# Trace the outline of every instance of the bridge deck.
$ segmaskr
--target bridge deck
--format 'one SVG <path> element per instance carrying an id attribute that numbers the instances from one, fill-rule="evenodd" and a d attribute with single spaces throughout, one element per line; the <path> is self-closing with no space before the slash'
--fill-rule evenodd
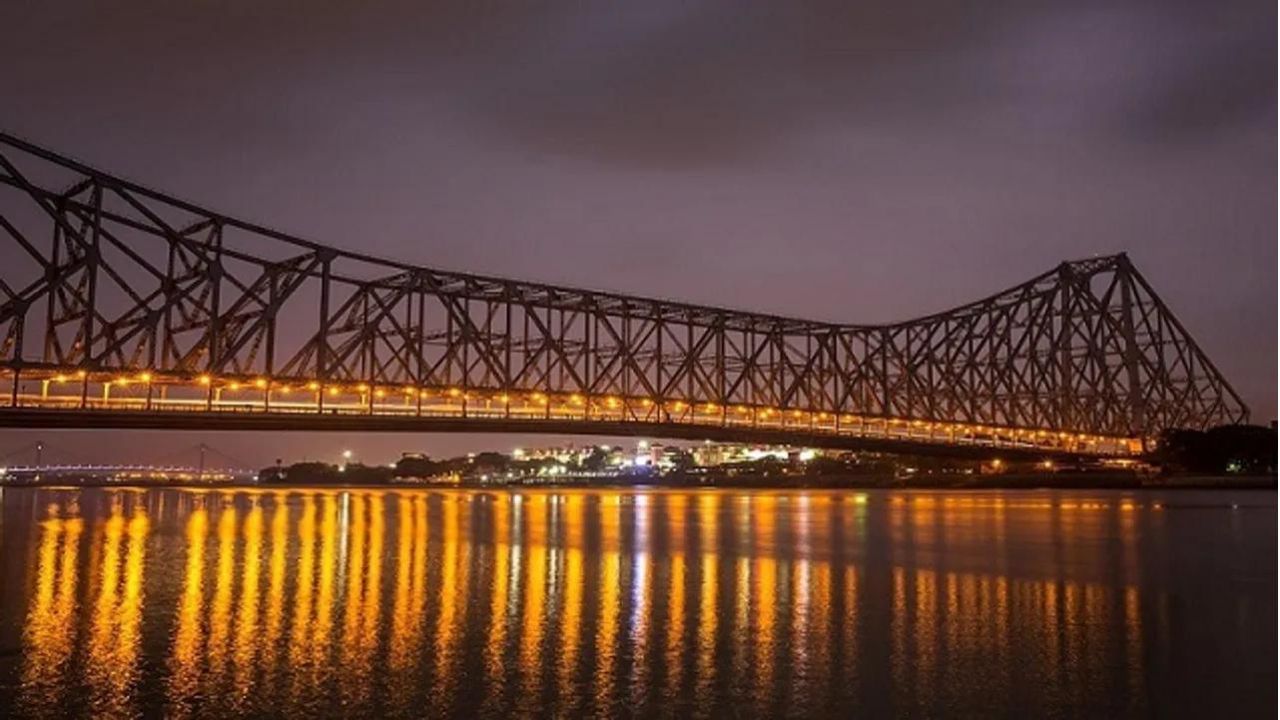
<path id="1" fill-rule="evenodd" d="M 1141 451 L 1141 444 L 1131 439 L 1029 430 L 741 406 L 693 405 L 681 402 L 656 404 L 646 399 L 529 393 L 485 394 L 448 389 L 427 390 L 356 387 L 288 386 L 250 379 L 243 381 L 202 377 L 190 380 L 154 376 L 113 378 L 30 372 L 9 384 L 0 397 L 0 427 L 373 432 L 484 432 L 618 436 L 787 444 L 827 448 L 983 458 L 1027 458 L 1132 457 Z"/>

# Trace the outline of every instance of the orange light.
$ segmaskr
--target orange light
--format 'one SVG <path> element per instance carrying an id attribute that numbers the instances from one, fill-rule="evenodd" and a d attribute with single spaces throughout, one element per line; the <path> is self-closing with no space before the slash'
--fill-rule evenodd
<path id="1" fill-rule="evenodd" d="M 456 388 L 448 388 L 448 395 L 451 397 L 457 397 L 462 393 Z"/>
<path id="2" fill-rule="evenodd" d="M 382 389 L 378 389 L 375 393 L 375 397 L 382 398 L 386 396 L 386 392 Z"/>
<path id="3" fill-rule="evenodd" d="M 212 379 L 209 375 L 201 375 L 198 379 L 199 384 L 206 386 L 211 385 Z"/>
<path id="4" fill-rule="evenodd" d="M 54 377 L 54 382 L 61 383 L 66 381 L 67 380 L 66 376 L 62 375 L 58 375 Z"/>
<path id="5" fill-rule="evenodd" d="M 339 392 L 340 388 L 333 386 L 328 387 L 328 392 L 330 396 L 337 395 Z"/>
<path id="6" fill-rule="evenodd" d="M 147 383 L 151 382 L 152 378 L 152 374 L 149 372 L 144 372 L 139 374 L 138 379 L 142 382 Z"/>
<path id="7" fill-rule="evenodd" d="M 368 390 L 368 386 L 365 384 L 359 384 L 357 387 L 358 391 L 362 393 L 366 392 Z"/>
<path id="8" fill-rule="evenodd" d="M 266 379 L 262 378 L 257 378 L 254 382 L 255 386 L 260 389 L 265 389 L 268 384 Z"/>
<path id="9" fill-rule="evenodd" d="M 232 382 L 228 385 L 228 389 L 234 391 L 239 390 L 241 386 L 239 382 Z"/>
<path id="10" fill-rule="evenodd" d="M 286 394 L 290 392 L 291 388 L 286 385 L 282 385 L 277 388 L 277 391 L 282 394 Z"/>
<path id="11" fill-rule="evenodd" d="M 312 391 L 319 391 L 320 387 L 319 383 L 315 382 L 310 382 L 307 386 L 308 389 Z"/>

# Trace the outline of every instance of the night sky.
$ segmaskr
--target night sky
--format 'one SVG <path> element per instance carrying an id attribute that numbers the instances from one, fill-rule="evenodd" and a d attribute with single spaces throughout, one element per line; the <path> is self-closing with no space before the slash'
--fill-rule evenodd
<path id="1" fill-rule="evenodd" d="M 1126 251 L 1264 424 L 1276 416 L 1276 4 L 1265 0 L 1055 2 L 648 0 L 641 2 L 92 2 L 12 0 L 0 8 L 0 128 L 116 173 L 218 210 L 330 244 L 423 264 L 834 321 L 881 322 L 938 311 L 1016 284 L 1065 260 Z M 332 455 L 339 445 L 384 462 L 405 448 L 444 453 L 533 442 L 498 436 L 214 436 L 212 444 L 250 462 Z M 45 434 L 51 443 L 109 459 L 159 457 L 198 443 L 196 435 Z M 0 455 L 36 435 L 0 432 Z"/>

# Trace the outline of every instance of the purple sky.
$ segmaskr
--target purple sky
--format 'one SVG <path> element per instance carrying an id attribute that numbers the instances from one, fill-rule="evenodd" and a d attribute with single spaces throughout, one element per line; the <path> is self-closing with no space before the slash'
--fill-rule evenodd
<path id="1" fill-rule="evenodd" d="M 302 3 L 18 2 L 0 5 L 0 127 L 108 170 L 234 215 L 331 244 L 433 266 L 631 292 L 834 321 L 887 322 L 943 309 L 1015 284 L 1066 259 L 1126 251 L 1264 423 L 1276 416 L 1276 5 L 1253 0 L 962 3 L 871 0 L 564 2 L 348 2 Z M 251 461 L 325 452 L 342 443 L 379 459 L 411 447 L 439 453 L 529 441 L 490 436 L 346 437 L 298 435 L 285 437 L 217 436 L 212 443 Z M 196 444 L 197 436 L 64 436 L 84 452 L 141 457 Z M 0 432 L 0 455 L 34 435 Z"/>

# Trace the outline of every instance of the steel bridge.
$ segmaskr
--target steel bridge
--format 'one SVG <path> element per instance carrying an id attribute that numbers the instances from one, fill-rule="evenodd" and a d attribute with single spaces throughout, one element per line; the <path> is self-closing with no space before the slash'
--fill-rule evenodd
<path id="1" fill-rule="evenodd" d="M 213 212 L 0 133 L 0 426 L 546 432 L 795 442 L 828 447 L 1019 455 L 1132 455 L 1162 429 L 1243 422 L 1248 408 L 1124 254 L 1068 262 L 1010 289 L 945 312 L 884 326 L 822 322 L 425 268 L 327 246 Z"/>

